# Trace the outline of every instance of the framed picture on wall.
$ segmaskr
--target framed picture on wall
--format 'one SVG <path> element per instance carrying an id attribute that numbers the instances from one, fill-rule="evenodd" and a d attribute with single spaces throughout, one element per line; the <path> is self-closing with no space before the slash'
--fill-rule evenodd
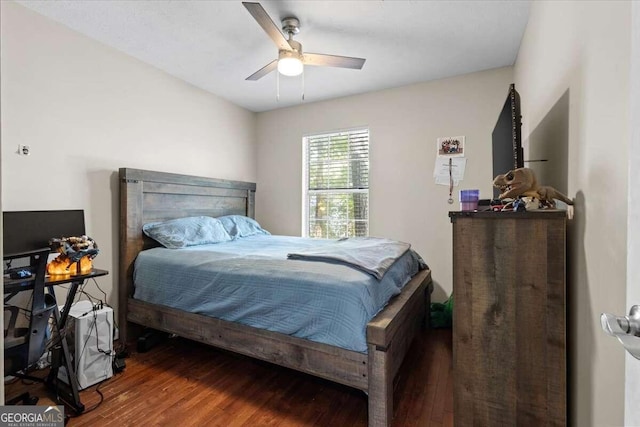
<path id="1" fill-rule="evenodd" d="M 437 155 L 447 157 L 464 157 L 465 136 L 456 136 L 454 137 L 445 137 L 437 138 Z"/>

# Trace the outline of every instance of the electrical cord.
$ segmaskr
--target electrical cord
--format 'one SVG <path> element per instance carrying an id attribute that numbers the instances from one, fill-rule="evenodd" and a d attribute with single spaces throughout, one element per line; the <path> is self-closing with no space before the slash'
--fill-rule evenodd
<path id="1" fill-rule="evenodd" d="M 80 354 L 77 360 L 81 360 L 92 333 L 95 328 L 96 348 L 100 353 L 111 356 L 113 353 L 113 349 L 106 350 L 100 349 L 99 344 L 99 340 L 98 336 L 99 332 L 97 326 L 97 314 L 96 309 L 92 310 L 93 314 L 93 321 L 91 324 L 84 343 Z M 105 319 L 108 326 L 108 329 L 112 327 L 108 320 L 108 315 Z"/>
<path id="2" fill-rule="evenodd" d="M 106 305 L 107 298 L 107 295 L 105 291 L 101 288 L 95 278 L 92 278 L 93 283 L 94 283 L 99 291 L 104 295 L 104 300 Z"/>
<path id="3" fill-rule="evenodd" d="M 101 300 L 91 295 L 87 292 L 83 290 L 83 293 L 90 299 L 94 299 L 99 300 L 103 307 L 108 307 L 112 309 L 114 308 L 108 304 L 107 301 L 107 296 L 106 292 L 102 289 L 98 283 L 95 278 L 91 278 L 97 289 L 103 294 L 105 300 Z M 118 322 L 114 319 L 114 327 L 119 328 Z"/>
<path id="4" fill-rule="evenodd" d="M 82 293 L 94 304 L 93 300 L 99 300 L 102 308 L 107 307 L 113 309 L 111 305 L 107 303 L 107 295 L 105 291 L 101 288 L 95 278 L 91 278 L 96 287 L 104 296 L 104 301 L 100 300 L 83 289 L 82 288 Z M 112 348 L 112 355 L 117 355 L 122 353 L 126 353 L 127 349 L 126 343 L 120 342 L 117 346 Z M 119 324 L 115 318 L 113 320 L 113 327 L 119 328 Z"/>
<path id="5" fill-rule="evenodd" d="M 102 386 L 108 382 L 108 380 L 104 380 L 99 384 L 98 385 L 95 390 L 98 394 L 100 398 L 98 402 L 92 406 L 88 408 L 85 409 L 82 413 L 78 414 L 66 414 L 65 416 L 69 418 L 76 418 L 91 412 L 96 409 L 103 403 L 104 399 L 104 395 L 100 389 Z"/>

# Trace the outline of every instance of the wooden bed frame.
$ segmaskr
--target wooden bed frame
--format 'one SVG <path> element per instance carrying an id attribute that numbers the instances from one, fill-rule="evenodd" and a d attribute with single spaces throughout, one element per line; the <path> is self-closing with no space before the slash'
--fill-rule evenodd
<path id="1" fill-rule="evenodd" d="M 362 390 L 368 394 L 368 426 L 390 426 L 393 415 L 393 380 L 413 339 L 428 324 L 430 295 L 433 287 L 429 270 L 420 271 L 405 287 L 367 326 L 368 355 L 328 345 L 260 329 L 133 299 L 133 265 L 138 252 L 156 245 L 141 232 L 143 223 L 197 215 L 220 216 L 230 214 L 238 214 L 254 217 L 255 183 L 241 182 L 126 168 L 120 168 L 120 204 L 119 311 L 120 339 L 126 342 L 134 336 L 131 323 L 159 330 L 294 369 Z"/>

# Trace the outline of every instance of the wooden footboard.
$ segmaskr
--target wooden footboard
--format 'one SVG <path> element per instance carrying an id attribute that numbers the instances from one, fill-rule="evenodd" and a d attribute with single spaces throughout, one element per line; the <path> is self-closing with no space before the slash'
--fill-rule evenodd
<path id="1" fill-rule="evenodd" d="M 416 275 L 396 298 L 367 325 L 367 333 L 369 368 L 368 405 L 369 427 L 390 426 L 393 415 L 393 380 L 398 371 L 413 340 L 422 329 L 428 324 L 430 301 L 430 296 L 433 288 L 430 270 L 425 270 Z"/>
<path id="2" fill-rule="evenodd" d="M 240 214 L 253 217 L 255 184 L 250 183 L 122 168 L 120 172 L 121 204 L 120 280 L 119 293 L 120 338 L 125 341 L 132 338 L 129 323 L 157 329 L 307 373 L 362 390 L 369 394 L 369 427 L 390 426 L 393 415 L 393 380 L 414 338 L 428 322 L 430 295 L 432 290 L 431 273 L 425 270 L 416 275 L 404 288 L 367 326 L 368 355 L 256 328 L 132 299 L 133 291 L 133 265 L 137 254 L 151 244 L 142 233 L 142 224 L 190 215 L 218 216 L 228 214 Z"/>

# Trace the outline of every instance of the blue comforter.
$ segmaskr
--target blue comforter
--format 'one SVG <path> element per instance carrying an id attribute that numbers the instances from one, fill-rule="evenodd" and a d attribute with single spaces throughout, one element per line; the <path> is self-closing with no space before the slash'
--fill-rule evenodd
<path id="1" fill-rule="evenodd" d="M 361 270 L 338 262 L 322 262 L 287 259 L 287 254 L 332 244 L 336 241 L 282 236 L 255 235 L 229 242 L 178 249 L 155 248 L 141 252 L 135 262 L 134 281 L 135 289 L 134 298 L 149 302 L 286 334 L 359 352 L 366 352 L 366 325 L 418 271 L 426 266 L 419 256 L 410 249 L 395 261 L 380 280 Z"/>

